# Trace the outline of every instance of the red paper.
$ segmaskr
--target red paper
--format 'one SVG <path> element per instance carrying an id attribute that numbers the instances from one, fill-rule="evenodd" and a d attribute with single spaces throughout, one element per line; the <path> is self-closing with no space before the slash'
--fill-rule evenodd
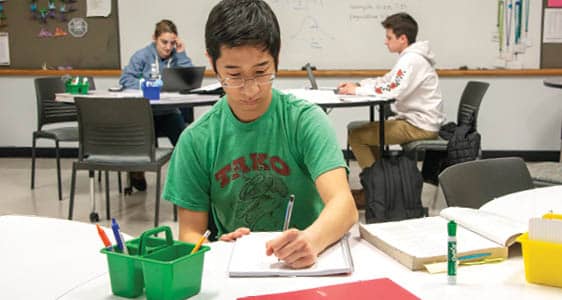
<path id="1" fill-rule="evenodd" d="M 547 7 L 562 7 L 562 0 L 548 0 Z"/>
<path id="2" fill-rule="evenodd" d="M 378 279 L 363 281 L 320 287 L 309 289 L 282 293 L 244 297 L 237 300 L 277 300 L 286 299 L 297 300 L 301 299 L 306 300 L 324 300 L 335 299 L 339 300 L 343 299 L 362 300 L 383 300 L 420 299 L 391 280 L 387 278 Z"/>

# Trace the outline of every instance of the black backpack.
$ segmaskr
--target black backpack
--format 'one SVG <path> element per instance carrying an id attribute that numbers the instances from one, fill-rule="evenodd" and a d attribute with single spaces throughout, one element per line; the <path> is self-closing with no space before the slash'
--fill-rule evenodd
<path id="1" fill-rule="evenodd" d="M 374 223 L 390 221 L 396 221 L 411 218 L 416 218 L 427 215 L 426 210 L 421 204 L 421 194 L 423 183 L 422 176 L 413 160 L 403 155 L 396 155 L 392 156 L 384 156 L 370 167 L 365 169 L 360 175 L 360 180 L 365 190 L 366 208 L 366 223 Z"/>

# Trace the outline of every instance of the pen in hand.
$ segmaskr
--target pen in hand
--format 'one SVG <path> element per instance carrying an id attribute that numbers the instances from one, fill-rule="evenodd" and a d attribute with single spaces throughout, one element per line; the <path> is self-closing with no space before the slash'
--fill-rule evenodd
<path id="1" fill-rule="evenodd" d="M 283 231 L 284 231 L 288 230 L 293 208 L 295 197 L 292 193 L 289 198 L 289 201 L 287 205 L 284 222 L 283 227 Z"/>
<path id="2" fill-rule="evenodd" d="M 211 232 L 209 231 L 211 230 L 207 230 L 199 240 L 196 244 L 192 250 L 190 254 L 193 254 L 197 252 L 198 251 L 205 240 L 206 239 L 208 238 Z"/>

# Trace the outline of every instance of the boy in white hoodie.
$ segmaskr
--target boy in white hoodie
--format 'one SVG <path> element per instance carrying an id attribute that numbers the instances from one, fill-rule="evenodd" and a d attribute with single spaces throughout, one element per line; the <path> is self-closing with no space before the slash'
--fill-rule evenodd
<path id="1" fill-rule="evenodd" d="M 428 41 L 415 42 L 418 29 L 416 21 L 409 15 L 405 13 L 398 13 L 388 17 L 381 23 L 386 30 L 385 44 L 391 53 L 397 53 L 401 56 L 390 72 L 381 77 L 362 80 L 359 84 L 348 82 L 339 85 L 339 94 L 374 95 L 397 99 L 395 103 L 391 105 L 391 109 L 396 115 L 385 122 L 385 141 L 389 144 L 401 144 L 416 140 L 436 138 L 441 125 L 445 120 L 438 76 L 434 68 L 434 55 L 429 48 Z M 379 153 L 379 122 L 372 122 L 357 128 L 351 129 L 348 139 L 349 144 L 359 164 L 362 169 L 369 167 L 375 162 Z"/>

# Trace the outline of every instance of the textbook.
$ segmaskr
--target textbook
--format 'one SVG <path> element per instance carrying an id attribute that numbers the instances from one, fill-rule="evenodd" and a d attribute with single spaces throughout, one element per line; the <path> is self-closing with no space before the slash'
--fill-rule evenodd
<path id="1" fill-rule="evenodd" d="M 527 222 L 522 220 L 516 220 L 497 213 L 469 208 L 450 207 L 442 210 L 439 216 L 405 220 L 393 222 L 370 224 L 359 224 L 360 236 L 410 269 L 415 270 L 424 269 L 423 265 L 447 261 L 447 224 L 449 220 L 453 220 L 459 225 L 457 231 L 457 253 L 458 257 L 473 255 L 487 259 L 495 259 L 508 258 L 508 247 L 512 245 L 519 235 L 527 231 Z"/>
<path id="2" fill-rule="evenodd" d="M 319 287 L 296 291 L 272 294 L 253 296 L 238 298 L 238 300 L 277 300 L 288 299 L 297 300 L 301 299 L 306 300 L 332 300 L 330 299 L 339 300 L 343 299 L 364 300 L 390 299 L 401 300 L 409 300 L 420 299 L 388 278 L 380 278 L 378 279 L 369 280 Z"/>
<path id="3" fill-rule="evenodd" d="M 286 276 L 318 276 L 353 273 L 353 265 L 352 258 L 348 242 L 347 235 L 337 242 L 326 249 L 319 255 L 315 264 L 308 268 L 300 269 L 293 269 L 285 265 L 284 261 L 279 261 L 275 255 L 266 256 L 266 242 L 278 236 L 281 232 L 253 232 L 248 235 L 242 237 L 236 240 L 232 249 L 228 270 L 230 277 L 263 277 Z"/>

